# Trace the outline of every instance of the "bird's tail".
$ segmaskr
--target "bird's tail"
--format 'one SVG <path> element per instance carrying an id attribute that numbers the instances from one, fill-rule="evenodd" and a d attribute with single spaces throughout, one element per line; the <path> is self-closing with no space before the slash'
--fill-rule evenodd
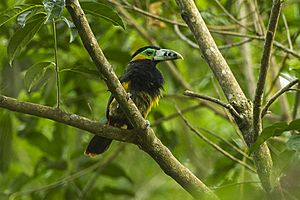
<path id="1" fill-rule="evenodd" d="M 88 145 L 85 151 L 85 154 L 92 157 L 97 155 L 100 154 L 104 153 L 109 147 L 112 141 L 113 140 L 109 139 L 99 136 L 95 135 L 91 140 Z"/>

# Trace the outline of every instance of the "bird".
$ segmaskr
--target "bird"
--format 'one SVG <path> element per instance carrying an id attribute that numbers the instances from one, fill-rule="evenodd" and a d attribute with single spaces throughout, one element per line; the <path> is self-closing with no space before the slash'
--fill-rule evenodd
<path id="1" fill-rule="evenodd" d="M 143 117 L 146 118 L 153 107 L 157 106 L 163 90 L 164 80 L 162 73 L 157 68 L 157 64 L 164 61 L 183 59 L 182 55 L 181 55 L 175 51 L 168 49 L 164 49 L 154 46 L 144 46 L 146 47 L 139 48 L 132 56 L 124 72 L 119 79 L 123 87 L 135 104 Z M 124 129 L 132 129 L 134 128 L 126 116 L 119 104 L 112 94 L 108 100 L 106 112 L 107 124 L 116 127 Z M 101 136 L 95 135 L 90 141 L 85 151 L 85 154 L 92 157 L 104 153 L 111 144 L 112 140 Z"/>

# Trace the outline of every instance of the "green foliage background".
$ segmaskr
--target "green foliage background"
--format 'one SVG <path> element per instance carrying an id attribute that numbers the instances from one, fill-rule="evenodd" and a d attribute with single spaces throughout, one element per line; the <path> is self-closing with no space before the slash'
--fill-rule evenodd
<path id="1" fill-rule="evenodd" d="M 48 120 L 10 112 L 0 108 L 0 199 L 7 199 L 9 195 L 18 199 L 170 199 L 191 199 L 188 193 L 162 172 L 156 163 L 136 146 L 127 145 L 120 151 L 120 143 L 115 141 L 107 153 L 94 159 L 82 155 L 92 134 Z M 43 9 L 42 2 L 37 0 L 0 1 L 1 11 L 26 3 L 35 5 L 36 9 L 27 15 L 19 16 L 0 26 L 0 93 L 21 100 L 51 106 L 56 106 L 56 83 L 54 67 L 54 48 L 51 22 L 38 21 L 41 25 L 36 34 L 30 24 L 30 20 L 45 19 L 49 21 L 55 17 L 58 46 L 58 57 L 61 91 L 61 110 L 78 114 L 105 123 L 106 103 L 110 94 L 104 82 L 99 75 L 70 22 L 70 17 L 65 9 L 55 15 L 50 17 Z M 232 193 L 239 199 L 256 199 L 264 197 L 257 175 L 221 154 L 190 131 L 179 116 L 153 126 L 157 135 L 181 162 L 191 170 L 223 199 L 232 199 Z M 197 92 L 223 99 L 223 95 L 206 62 L 202 59 L 198 49 L 192 48 L 176 34 L 172 25 L 165 23 L 156 25 L 154 20 L 129 9 L 128 11 L 134 18 L 162 47 L 175 50 L 183 55 L 185 60 L 174 63 L 182 76 Z M 131 55 L 136 49 L 150 44 L 120 15 L 125 25 L 124 29 L 117 14 L 108 10 L 116 6 L 105 1 L 98 1 L 108 6 L 104 13 L 110 14 L 107 21 L 103 16 L 87 15 L 91 26 L 102 49 L 118 75 L 122 74 Z M 283 129 L 281 137 L 268 139 L 275 164 L 276 176 L 282 177 L 281 181 L 284 195 L 291 199 L 300 197 L 299 170 L 299 136 L 290 137 L 290 133 Z M 190 123 L 196 128 L 205 128 L 242 149 L 246 153 L 246 146 L 237 133 L 237 127 L 227 118 L 214 113 L 211 109 L 202 106 L 185 114 Z M 165 91 L 158 107 L 153 110 L 148 119 L 153 125 L 157 119 L 176 113 L 175 105 L 182 109 L 198 104 L 199 101 L 182 96 L 184 89 L 171 75 L 165 63 L 158 65 L 165 78 Z M 227 27 L 234 24 L 213 1 L 197 0 L 196 2 L 207 24 L 212 26 Z M 221 50 L 244 91 L 250 96 L 246 80 L 243 74 L 243 61 L 240 47 L 234 47 Z M 298 37 L 299 33 L 300 6 L 297 1 L 286 1 L 283 11 L 287 19 L 295 50 L 299 49 L 300 41 Z M 159 8 L 161 16 L 181 21 L 180 12 L 174 1 L 161 1 Z M 251 46 L 254 72 L 257 76 L 264 41 L 252 39 Z M 298 76 L 300 63 L 298 58 L 289 56 L 283 66 L 282 72 L 291 77 Z M 264 121 L 266 127 L 280 121 L 289 121 L 283 115 L 281 106 L 277 101 L 271 108 L 273 115 Z M 252 165 L 252 163 L 221 140 L 206 133 L 202 134 L 236 157 Z M 214 38 L 219 46 L 241 41 L 242 38 L 215 34 Z M 272 1 L 258 1 L 259 9 L 263 20 L 266 25 Z M 238 1 L 224 0 L 222 4 L 234 16 L 238 16 L 239 8 Z M 285 27 L 281 18 L 279 24 L 276 40 L 288 46 Z M 159 1 L 142 1 L 137 0 L 128 2 L 148 11 L 152 4 Z M 295 101 L 295 92 L 286 93 L 290 115 Z M 275 47 L 274 57 L 280 66 L 286 54 Z M 191 33 L 185 28 L 179 28 L 189 39 L 193 40 Z M 117 152 L 117 157 L 107 163 L 107 159 Z M 270 76 L 267 86 L 267 91 L 273 81 Z M 274 88 L 266 99 L 276 92 Z M 237 27 L 230 30 L 238 33 Z M 22 35 L 16 38 L 18 31 Z M 31 40 L 26 43 L 26 36 Z M 218 111 L 223 110 L 214 105 Z M 31 24 L 37 26 L 36 21 Z M 248 26 L 253 28 L 253 23 Z M 26 26 L 28 31 L 25 36 Z"/>

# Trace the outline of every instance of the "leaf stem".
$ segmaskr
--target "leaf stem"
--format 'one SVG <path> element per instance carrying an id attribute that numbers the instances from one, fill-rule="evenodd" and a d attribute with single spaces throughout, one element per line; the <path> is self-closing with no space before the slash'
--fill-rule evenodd
<path id="1" fill-rule="evenodd" d="M 55 67 L 56 78 L 57 100 L 56 98 L 57 102 L 57 108 L 61 107 L 60 106 L 60 82 L 59 71 L 58 60 L 58 56 L 57 39 L 56 28 L 55 19 L 52 19 L 53 36 L 54 40 L 54 51 Z"/>

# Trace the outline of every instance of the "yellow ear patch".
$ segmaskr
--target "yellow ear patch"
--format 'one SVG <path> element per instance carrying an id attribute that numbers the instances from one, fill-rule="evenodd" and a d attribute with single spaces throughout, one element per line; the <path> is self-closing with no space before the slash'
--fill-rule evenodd
<path id="1" fill-rule="evenodd" d="M 139 54 L 137 55 L 134 57 L 133 57 L 131 61 L 140 60 L 147 59 L 149 58 L 145 55 L 143 54 Z"/>

